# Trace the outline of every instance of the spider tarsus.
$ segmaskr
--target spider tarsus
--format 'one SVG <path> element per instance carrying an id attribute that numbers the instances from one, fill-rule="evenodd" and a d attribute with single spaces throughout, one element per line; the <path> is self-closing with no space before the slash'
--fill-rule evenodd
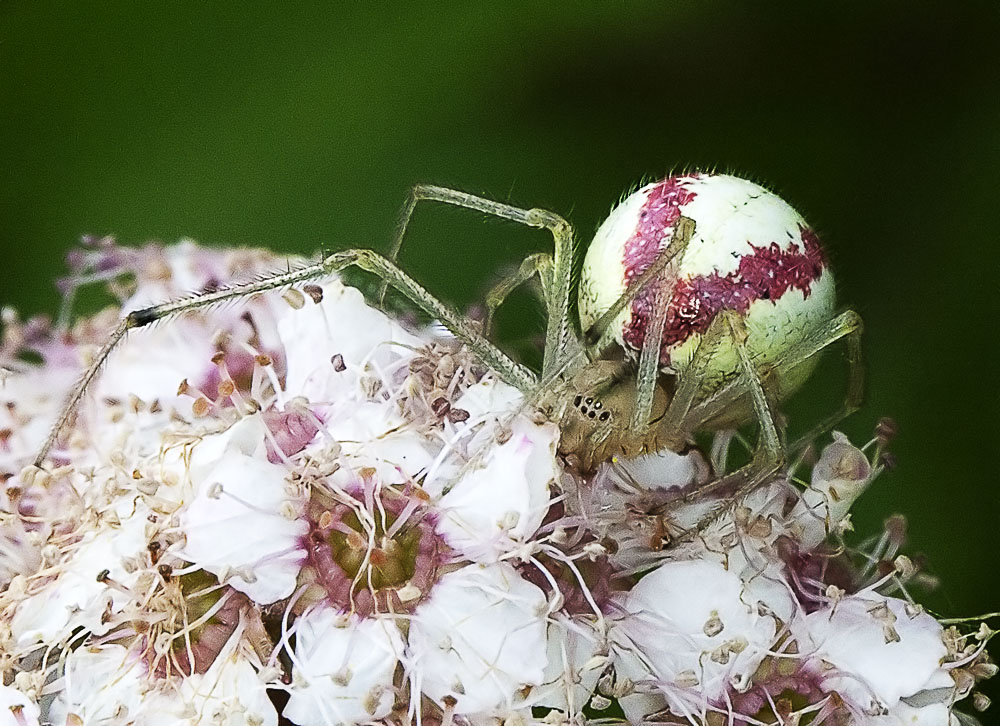
<path id="1" fill-rule="evenodd" d="M 160 318 L 156 307 L 148 307 L 142 309 L 136 310 L 129 313 L 126 317 L 127 328 L 138 328 L 149 324 Z"/>

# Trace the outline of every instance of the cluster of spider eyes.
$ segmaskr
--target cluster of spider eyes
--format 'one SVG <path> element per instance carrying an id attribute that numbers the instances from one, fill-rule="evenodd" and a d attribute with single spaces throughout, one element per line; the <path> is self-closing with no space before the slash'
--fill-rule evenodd
<path id="1" fill-rule="evenodd" d="M 597 418 L 601 421 L 607 421 L 610 417 L 610 412 L 606 410 L 600 411 L 602 407 L 602 403 L 589 396 L 585 398 L 582 394 L 577 394 L 574 399 L 573 404 L 584 415 L 591 419 Z"/>

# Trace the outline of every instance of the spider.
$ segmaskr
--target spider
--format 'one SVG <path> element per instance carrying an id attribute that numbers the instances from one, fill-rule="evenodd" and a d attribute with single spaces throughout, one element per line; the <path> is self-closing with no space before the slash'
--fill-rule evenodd
<path id="1" fill-rule="evenodd" d="M 549 210 L 520 208 L 447 188 L 420 184 L 411 190 L 387 257 L 368 249 L 345 249 L 303 268 L 134 311 L 123 318 L 72 391 L 34 463 L 40 466 L 104 361 L 128 331 L 179 314 L 266 291 L 316 281 L 353 266 L 382 278 L 385 289 L 391 286 L 444 326 L 502 380 L 524 392 L 527 403 L 560 426 L 560 452 L 584 472 L 617 455 L 631 456 L 667 448 L 680 453 L 692 445 L 696 432 L 717 431 L 756 421 L 760 437 L 750 462 L 684 496 L 685 500 L 716 490 L 736 489 L 734 500 L 780 470 L 787 452 L 775 420 L 775 407 L 810 375 L 819 352 L 842 337 L 847 339 L 850 371 L 845 403 L 799 441 L 807 441 L 859 407 L 863 385 L 860 351 L 861 318 L 853 311 L 834 313 L 833 281 L 815 234 L 786 202 L 751 181 L 722 174 L 690 173 L 648 184 L 623 199 L 599 228 L 586 253 L 578 289 L 578 320 L 571 305 L 574 231 L 565 219 Z M 513 290 L 537 276 L 547 317 L 541 371 L 535 372 L 512 359 L 478 326 L 416 282 L 395 263 L 414 209 L 421 200 L 451 204 L 551 232 L 554 252 L 531 254 L 487 295 L 487 329 L 494 313 Z"/>

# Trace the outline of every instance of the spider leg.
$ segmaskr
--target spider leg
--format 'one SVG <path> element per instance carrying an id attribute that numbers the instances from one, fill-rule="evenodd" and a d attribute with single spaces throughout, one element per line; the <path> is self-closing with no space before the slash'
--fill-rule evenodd
<path id="1" fill-rule="evenodd" d="M 554 253 L 552 257 L 551 271 L 547 286 L 546 298 L 547 318 L 546 341 L 543 359 L 543 377 L 551 373 L 558 365 L 568 344 L 570 323 L 569 316 L 569 299 L 572 273 L 573 233 L 571 225 L 559 215 L 543 209 L 523 209 L 456 190 L 430 185 L 415 185 L 401 211 L 400 219 L 386 261 L 394 265 L 399 253 L 405 233 L 418 201 L 435 201 L 471 209 L 532 227 L 548 229 L 554 238 Z M 380 300 L 391 283 L 387 280 L 383 285 Z"/>
<path id="2" fill-rule="evenodd" d="M 549 295 L 549 282 L 553 263 L 552 256 L 546 253 L 537 253 L 526 257 L 515 271 L 501 279 L 489 292 L 486 297 L 487 314 L 484 326 L 484 330 L 487 335 L 491 334 L 494 315 L 496 311 L 516 288 L 530 279 L 537 273 L 542 289 L 543 301 L 547 303 Z"/>
<path id="3" fill-rule="evenodd" d="M 656 423 L 662 432 L 660 439 L 669 446 L 682 446 L 687 441 L 687 432 L 696 428 L 685 424 L 688 419 L 692 406 L 698 394 L 703 392 L 706 368 L 715 355 L 719 345 L 728 333 L 730 324 L 727 316 L 719 315 L 714 318 L 701 338 L 689 363 L 677 377 L 677 384 L 664 416 Z M 735 401 L 738 395 L 729 400 Z"/>
<path id="4" fill-rule="evenodd" d="M 784 352 L 778 359 L 768 366 L 771 370 L 792 368 L 814 356 L 842 338 L 846 338 L 848 350 L 848 389 L 844 402 L 840 408 L 811 429 L 788 447 L 790 452 L 798 451 L 816 437 L 859 408 L 863 397 L 864 379 L 860 341 L 863 323 L 859 315 L 853 311 L 847 310 L 811 332 L 801 341 Z M 730 407 L 737 404 L 739 398 L 745 394 L 737 381 L 697 402 L 691 407 L 687 420 L 697 428 L 703 428 Z"/>
<path id="5" fill-rule="evenodd" d="M 324 279 L 349 266 L 355 266 L 379 276 L 410 299 L 427 314 L 438 319 L 477 356 L 506 382 L 524 391 L 532 390 L 537 382 L 533 373 L 513 360 L 471 326 L 461 314 L 436 298 L 389 260 L 374 251 L 362 249 L 352 249 L 331 254 L 319 263 L 251 282 L 222 288 L 208 293 L 200 294 L 129 312 L 119 323 L 72 390 L 34 461 L 40 467 L 89 386 L 109 356 L 129 331 L 176 315 L 208 308 L 214 305 L 260 293 L 297 284 Z"/>
<path id="6" fill-rule="evenodd" d="M 648 319 L 641 351 L 637 375 L 635 404 L 630 423 L 633 430 L 644 433 L 651 425 L 650 417 L 654 398 L 654 390 L 660 374 L 660 356 L 663 332 L 672 287 L 661 281 L 655 287 L 654 303 Z"/>
<path id="7" fill-rule="evenodd" d="M 680 217 L 675 226 L 670 242 L 659 254 L 655 261 L 642 273 L 631 281 L 626 289 L 619 297 L 583 334 L 582 345 L 579 351 L 565 356 L 551 376 L 543 375 L 541 382 L 543 389 L 557 377 L 569 379 L 592 361 L 598 358 L 616 343 L 616 332 L 613 328 L 613 323 L 621 313 L 658 275 L 662 274 L 668 265 L 683 253 L 695 232 L 695 221 L 686 217 Z"/>
<path id="8" fill-rule="evenodd" d="M 814 332 L 798 346 L 799 350 L 790 351 L 789 359 L 794 363 L 812 356 L 841 338 L 846 338 L 848 367 L 848 381 L 846 397 L 840 408 L 817 424 L 788 447 L 793 454 L 799 451 L 820 435 L 830 430 L 843 419 L 859 409 L 864 398 L 864 370 L 861 348 L 861 337 L 863 330 L 863 323 L 861 317 L 853 311 L 849 310 L 839 315 L 822 328 Z"/>
<path id="9" fill-rule="evenodd" d="M 712 492 L 736 487 L 735 492 L 728 502 L 718 507 L 699 522 L 689 533 L 693 535 L 702 531 L 735 503 L 740 501 L 748 494 L 780 470 L 786 458 L 777 434 L 773 416 L 763 415 L 762 400 L 770 410 L 769 399 L 774 390 L 758 384 L 761 380 L 745 348 L 737 336 L 737 349 L 744 375 L 750 383 L 750 393 L 761 427 L 761 443 L 751 462 L 737 470 L 697 488 L 666 506 L 692 501 Z M 793 367 L 807 360 L 841 338 L 846 338 L 848 347 L 849 374 L 847 399 L 839 410 L 824 420 L 788 448 L 792 452 L 799 450 L 860 406 L 863 390 L 863 367 L 861 363 L 860 340 L 862 329 L 861 317 L 849 310 L 832 319 L 791 348 L 768 368 L 771 372 L 777 368 Z M 690 409 L 695 428 L 717 416 L 721 406 L 732 405 L 744 394 L 738 387 L 730 386 L 717 397 L 713 396 L 712 405 L 707 408 L 699 404 Z M 731 314 L 729 323 L 739 325 L 742 321 L 737 314 Z"/>
<path id="10" fill-rule="evenodd" d="M 720 312 L 703 340 L 713 337 L 708 345 L 699 345 L 689 366 L 698 367 L 700 363 L 699 359 L 710 358 L 717 342 L 724 335 L 731 336 L 740 364 L 739 393 L 727 388 L 723 394 L 730 403 L 749 392 L 754 412 L 760 426 L 760 439 L 751 461 L 735 471 L 703 484 L 664 505 L 662 509 L 696 500 L 716 491 L 737 488 L 733 498 L 705 517 L 691 532 L 698 532 L 719 516 L 731 502 L 739 500 L 778 471 L 785 462 L 784 448 L 775 422 L 773 392 L 765 389 L 765 379 L 754 363 L 746 345 L 747 336 L 744 318 L 735 311 L 726 310 Z M 685 430 L 696 430 L 702 422 L 689 419 L 684 422 Z M 697 391 L 697 378 L 694 385 Z"/>

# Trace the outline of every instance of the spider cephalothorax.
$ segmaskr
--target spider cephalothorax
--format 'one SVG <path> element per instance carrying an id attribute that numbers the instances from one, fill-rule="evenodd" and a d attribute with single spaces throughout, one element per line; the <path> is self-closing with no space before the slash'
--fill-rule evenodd
<path id="1" fill-rule="evenodd" d="M 661 429 L 654 425 L 642 432 L 631 431 L 629 424 L 634 412 L 636 397 L 636 380 L 634 366 L 625 360 L 598 360 L 578 372 L 565 388 L 574 395 L 560 394 L 539 406 L 548 418 L 558 421 L 560 430 L 559 451 L 570 459 L 576 468 L 586 471 L 616 455 L 633 456 L 648 451 L 669 448 L 678 450 L 684 445 L 680 442 L 661 440 Z M 654 390 L 652 413 L 654 417 L 664 414 L 669 401 L 667 391 L 659 384 Z"/>

